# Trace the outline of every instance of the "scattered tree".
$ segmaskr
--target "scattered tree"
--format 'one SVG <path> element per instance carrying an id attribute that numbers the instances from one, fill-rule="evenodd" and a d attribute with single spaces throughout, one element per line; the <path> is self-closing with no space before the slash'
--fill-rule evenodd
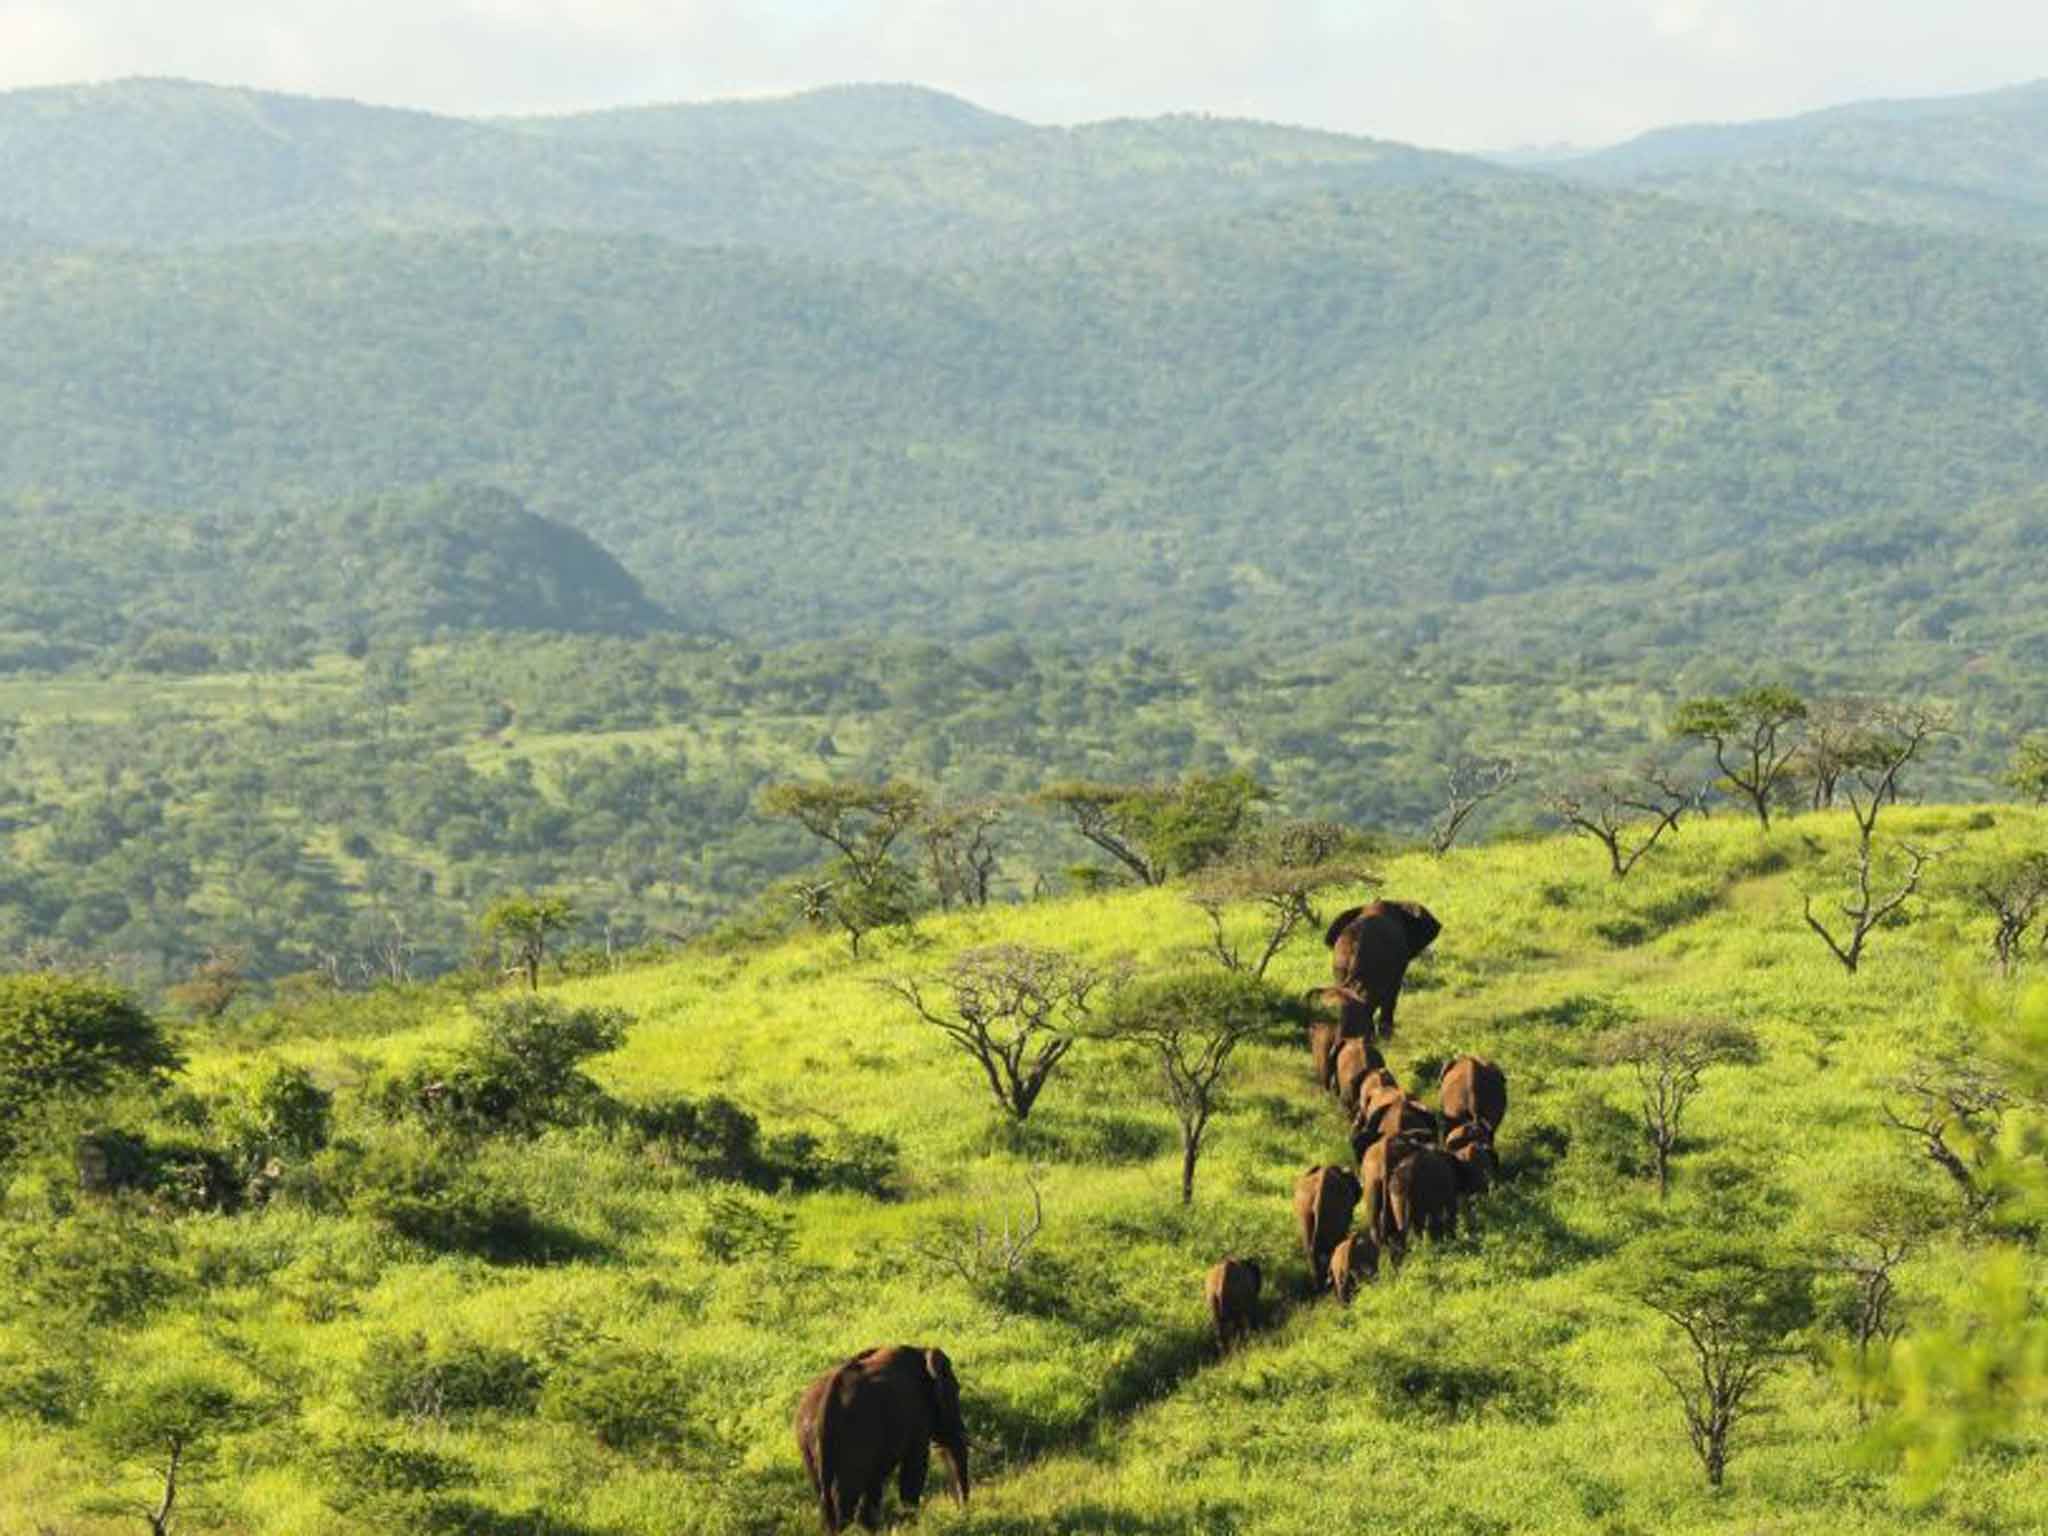
<path id="1" fill-rule="evenodd" d="M 1660 1362 L 1656 1368 L 1679 1400 L 1691 1442 L 1711 1487 L 1722 1487 L 1737 1428 L 1760 1411 L 1759 1389 L 1797 1353 L 1796 1335 L 1813 1320 L 1812 1276 L 1805 1268 L 1771 1260 L 1753 1235 L 1715 1236 L 1692 1234 L 1656 1246 L 1633 1267 L 1636 1298 L 1671 1323 L 1682 1335 L 1689 1358 L 1683 1367 Z"/>
<path id="2" fill-rule="evenodd" d="M 1625 1026 L 1601 1038 L 1597 1058 L 1607 1065 L 1626 1065 L 1631 1071 L 1638 1086 L 1643 1133 L 1652 1151 L 1660 1201 L 1668 1194 L 1668 1168 L 1679 1139 L 1685 1111 L 1699 1090 L 1705 1069 L 1718 1064 L 1753 1063 L 1761 1058 L 1755 1034 L 1743 1027 L 1706 1019 L 1678 1018 Z"/>
<path id="3" fill-rule="evenodd" d="M 924 848 L 926 875 L 943 909 L 959 906 L 986 907 L 998 858 L 995 835 L 1005 816 L 1001 805 L 991 800 L 974 800 L 958 806 L 932 808 L 919 825 Z"/>
<path id="4" fill-rule="evenodd" d="M 181 1059 L 156 1022 L 126 990 L 98 980 L 52 973 L 0 974 L 0 1155 L 11 1147 L 13 1130 L 31 1108 L 52 1099 L 99 1094 L 121 1079 L 159 1082 L 181 1065 Z"/>
<path id="5" fill-rule="evenodd" d="M 95 1502 L 94 1512 L 139 1516 L 153 1536 L 169 1536 L 182 1499 L 189 1504 L 192 1485 L 210 1463 L 221 1436 L 234 1430 L 248 1417 L 249 1409 L 230 1389 L 209 1376 L 190 1370 L 177 1371 L 130 1382 L 100 1408 L 88 1425 L 92 1438 L 121 1463 L 141 1463 L 148 1469 L 153 1485 L 149 1498 L 115 1497 Z"/>
<path id="6" fill-rule="evenodd" d="M 1833 932 L 1814 915 L 1812 897 L 1804 898 L 1804 917 L 1808 927 L 1822 939 L 1848 973 L 1856 973 L 1869 934 L 1916 893 L 1933 852 L 1906 844 L 1899 845 L 1909 864 L 1891 891 L 1881 895 L 1874 893 L 1874 857 L 1867 825 L 1859 836 L 1855 899 L 1838 903 L 1839 909 L 1850 925 L 1846 939 L 1837 939 Z"/>
<path id="7" fill-rule="evenodd" d="M 1945 1064 L 1923 1063 L 1891 1084 L 1892 1096 L 1881 1108 L 1886 1122 L 1914 1143 L 1920 1154 L 1947 1176 L 1962 1200 L 1965 1223 L 1976 1226 L 1997 1200 L 1997 1187 L 1983 1176 L 1993 1157 L 2002 1120 L 2012 1101 L 2012 1093 L 1999 1076 L 1983 1066 L 1954 1060 Z"/>
<path id="8" fill-rule="evenodd" d="M 1028 1218 L 1005 1215 L 998 1233 L 984 1217 L 971 1222 L 947 1221 L 912 1242 L 911 1249 L 935 1270 L 954 1275 L 975 1291 L 993 1293 L 999 1300 L 1008 1296 L 1017 1282 L 1043 1226 L 1043 1201 L 1037 1169 L 1022 1175 L 1032 1203 Z"/>
<path id="9" fill-rule="evenodd" d="M 549 936 L 572 926 L 578 914 L 567 896 L 526 894 L 502 898 L 487 909 L 479 921 L 479 931 L 487 938 L 512 944 L 516 967 L 524 975 L 529 991 L 537 992 Z"/>
<path id="10" fill-rule="evenodd" d="M 1243 1042 L 1293 1026 L 1298 1021 L 1290 1001 L 1263 982 L 1243 973 L 1166 976 L 1134 984 L 1118 995 L 1100 1032 L 1106 1037 L 1139 1044 L 1151 1053 L 1159 1065 L 1163 1091 L 1180 1125 L 1182 1144 L 1181 1200 L 1191 1205 L 1197 1164 L 1209 1123 L 1222 1104 L 1221 1085 L 1234 1052 Z"/>
<path id="11" fill-rule="evenodd" d="M 1675 831 L 1684 813 L 1698 806 L 1698 789 L 1678 784 L 1667 770 L 1657 764 L 1644 764 L 1632 778 L 1609 776 L 1595 778 L 1551 796 L 1552 811 L 1576 834 L 1592 837 L 1607 851 L 1612 877 L 1623 879 L 1667 831 Z"/>
<path id="12" fill-rule="evenodd" d="M 245 968 L 247 957 L 243 952 L 233 949 L 216 949 L 209 952 L 187 981 L 167 990 L 167 997 L 190 1011 L 194 1018 L 205 1023 L 216 1023 L 246 988 Z"/>
<path id="13" fill-rule="evenodd" d="M 1905 1325 L 1900 1313 L 1894 1274 L 1903 1263 L 1921 1249 L 1939 1225 L 1924 1194 L 1912 1181 L 1886 1176 L 1851 1184 L 1828 1211 L 1827 1262 L 1850 1286 L 1843 1321 L 1850 1336 L 1859 1420 L 1868 1418 L 1866 1382 L 1871 1370 L 1873 1346 L 1887 1346 L 1901 1335 Z"/>
<path id="14" fill-rule="evenodd" d="M 2017 964 L 2026 933 L 2048 902 L 2048 852 L 2035 851 L 2000 860 L 1971 884 L 1972 891 L 1993 916 L 1995 924 L 1991 947 L 2002 974 L 2010 976 Z"/>
<path id="15" fill-rule="evenodd" d="M 1117 972 L 1094 967 L 1060 951 L 1007 944 L 969 950 L 959 956 L 937 982 L 951 992 L 951 1009 L 942 1011 L 926 1000 L 925 988 L 934 980 L 905 976 L 882 979 L 875 984 L 903 1000 L 980 1066 L 1000 1107 L 1017 1121 L 1024 1122 L 1053 1072 L 1071 1049 L 1097 992 L 1119 980 Z"/>
<path id="16" fill-rule="evenodd" d="M 2002 781 L 2037 806 L 2048 805 L 2048 733 L 2036 733 L 2024 738 L 2017 746 Z"/>
<path id="17" fill-rule="evenodd" d="M 1798 727 L 1808 718 L 1807 704 L 1788 689 L 1778 686 L 1759 686 L 1734 695 L 1699 697 L 1680 704 L 1669 729 L 1674 737 L 1701 741 L 1711 747 L 1724 782 L 1751 803 L 1764 830 L 1769 830 L 1771 795 L 1795 762 L 1800 745 Z"/>
<path id="18" fill-rule="evenodd" d="M 1505 793 L 1519 777 L 1520 765 L 1516 760 L 1506 757 L 1486 757 L 1467 754 L 1460 756 L 1444 770 L 1446 779 L 1446 804 L 1432 823 L 1429 836 L 1430 851 L 1440 858 L 1453 846 L 1467 820 L 1485 804 Z"/>
<path id="19" fill-rule="evenodd" d="M 1197 775 L 1168 785 L 1138 785 L 1069 780 L 1046 787 L 1033 797 L 1035 803 L 1064 812 L 1076 833 L 1110 855 L 1142 885 L 1161 885 L 1172 875 L 1188 873 L 1215 862 L 1243 840 L 1251 826 L 1257 804 L 1270 799 L 1272 793 L 1245 774 L 1236 772 L 1219 776 Z"/>
<path id="20" fill-rule="evenodd" d="M 1345 863 L 1300 867 L 1281 865 L 1227 865 L 1205 872 L 1186 898 L 1208 917 L 1211 927 L 1211 951 L 1227 970 L 1263 977 L 1271 961 L 1299 931 L 1320 933 L 1324 922 L 1314 903 L 1316 895 L 1325 890 L 1379 883 L 1363 865 Z M 1228 907 L 1249 903 L 1262 909 L 1262 938 L 1256 959 L 1249 959 L 1225 934 L 1224 916 Z"/>
<path id="21" fill-rule="evenodd" d="M 852 780 L 819 783 L 787 783 L 770 786 L 760 798 L 763 813 L 793 820 L 838 852 L 829 881 L 813 883 L 812 921 L 834 924 L 846 933 L 852 953 L 858 958 L 864 935 L 879 928 L 908 925 L 916 914 L 916 877 L 893 857 L 893 847 L 924 815 L 927 799 L 922 788 L 896 780 L 876 785 Z"/>

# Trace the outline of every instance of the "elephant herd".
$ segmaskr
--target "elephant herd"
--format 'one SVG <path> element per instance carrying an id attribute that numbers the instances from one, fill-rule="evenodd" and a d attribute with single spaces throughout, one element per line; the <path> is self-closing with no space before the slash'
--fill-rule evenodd
<path id="1" fill-rule="evenodd" d="M 1379 902 L 1340 913 L 1325 932 L 1336 984 L 1309 991 L 1311 1073 L 1347 1115 L 1356 1170 L 1329 1164 L 1310 1168 L 1296 1181 L 1293 1205 L 1313 1292 L 1329 1290 L 1348 1303 L 1359 1284 L 1376 1276 L 1382 1255 L 1398 1262 L 1413 1235 L 1453 1236 L 1461 1203 L 1486 1190 L 1497 1170 L 1492 1140 L 1507 1111 L 1507 1077 L 1496 1064 L 1474 1055 L 1461 1055 L 1441 1069 L 1436 1109 L 1399 1085 L 1376 1045 L 1393 1033 L 1395 1007 L 1408 964 L 1437 938 L 1442 925 L 1420 904 Z M 1205 1279 L 1205 1299 L 1220 1351 L 1248 1336 L 1263 1276 L 1256 1261 L 1230 1256 L 1216 1264 Z"/>
<path id="2" fill-rule="evenodd" d="M 1314 1291 L 1332 1289 L 1347 1302 L 1360 1282 L 1375 1275 L 1382 1252 L 1397 1261 L 1413 1232 L 1442 1236 L 1454 1231 L 1460 1201 L 1484 1189 L 1494 1172 L 1493 1136 L 1506 1112 L 1506 1080 L 1499 1068 L 1476 1056 L 1461 1056 L 1442 1069 L 1437 1110 L 1399 1087 L 1376 1046 L 1393 1034 L 1396 1003 L 1407 967 L 1442 931 L 1436 919 L 1419 903 L 1377 902 L 1340 913 L 1325 933 L 1336 984 L 1308 994 L 1318 1016 L 1310 1029 L 1312 1072 L 1348 1113 L 1358 1172 L 1330 1165 L 1310 1169 L 1296 1183 L 1295 1208 Z M 822 1374 L 803 1393 L 794 1418 L 795 1437 L 828 1534 L 853 1521 L 877 1529 L 888 1484 L 893 1478 L 903 1504 L 915 1507 L 925 1488 L 933 1445 L 945 1461 L 953 1495 L 964 1503 L 969 1489 L 968 1446 L 953 1367 L 941 1349 L 900 1346 L 865 1350 Z M 1205 1299 L 1220 1349 L 1249 1337 L 1264 1276 L 1257 1261 L 1230 1256 L 1206 1275 Z M 1365 1217 L 1354 1231 L 1352 1217 L 1362 1203 Z"/>

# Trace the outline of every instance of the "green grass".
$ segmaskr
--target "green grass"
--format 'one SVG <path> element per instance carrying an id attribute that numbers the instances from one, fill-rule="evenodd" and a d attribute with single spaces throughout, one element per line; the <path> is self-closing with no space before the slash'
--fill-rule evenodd
<path id="1" fill-rule="evenodd" d="M 124 1217 L 183 1286 L 137 1322 L 78 1335 L 80 1357 L 105 1388 L 158 1359 L 202 1362 L 272 1408 L 230 1441 L 193 1529 L 319 1536 L 363 1528 L 333 1508 L 316 1448 L 358 1431 L 460 1460 L 476 1479 L 463 1496 L 537 1530 L 535 1510 L 592 1533 L 797 1532 L 816 1527 L 787 1425 L 801 1386 L 841 1356 L 873 1343 L 941 1343 L 956 1361 L 978 1457 L 972 1507 L 928 1500 L 922 1527 L 958 1531 L 2017 1532 L 2048 1526 L 2043 1423 L 2017 1423 L 1927 1507 L 1908 1507 L 1887 1471 L 1859 1457 L 1856 1412 L 1825 1358 L 1786 1372 L 1718 1495 L 1706 1490 L 1655 1362 L 1668 1330 L 1625 1294 L 1633 1243 L 1726 1209 L 1708 1175 L 1739 1164 L 1745 1187 L 1782 1196 L 1759 1221 L 1789 1243 L 1812 1236 L 1842 1180 L 1859 1167 L 1922 1176 L 1878 1112 L 1885 1081 L 1958 1027 L 1946 1003 L 1956 975 L 1982 972 L 1985 926 L 1945 887 L 1874 938 L 1862 974 L 1848 978 L 1799 922 L 1801 891 L 1825 888 L 1848 846 L 1846 817 L 1798 817 L 1769 836 L 1727 813 L 1684 832 L 1617 884 L 1590 843 L 1530 842 L 1389 862 L 1386 888 L 1432 906 L 1446 930 L 1405 994 L 1390 1063 L 1411 1084 L 1418 1066 L 1474 1049 L 1504 1063 L 1512 1099 L 1500 1146 L 1522 1175 L 1482 1204 L 1475 1233 L 1418 1254 L 1344 1310 L 1306 1301 L 1288 1200 L 1302 1168 L 1348 1158 L 1337 1113 L 1310 1088 L 1305 1052 L 1275 1044 L 1247 1051 L 1201 1167 L 1193 1209 L 1176 1204 L 1178 1145 L 1144 1064 L 1082 1043 L 1021 1132 L 1002 1123 L 972 1066 L 870 983 L 997 938 L 1133 958 L 1146 970 L 1200 965 L 1201 916 L 1171 888 L 941 917 L 859 965 L 822 937 L 564 985 L 559 997 L 631 1009 L 632 1037 L 593 1071 L 621 1099 L 730 1094 L 774 1133 L 878 1132 L 901 1146 L 902 1198 L 775 1194 L 706 1185 L 626 1139 L 583 1130 L 485 1146 L 473 1163 L 588 1247 L 581 1258 L 524 1266 L 432 1254 L 309 1197 L 239 1216 Z M 1608 1021 L 1703 1013 L 1751 1025 L 1765 1046 L 1761 1065 L 1712 1071 L 1691 1117 L 1667 1207 L 1590 1132 L 1585 1095 L 1630 1108 L 1626 1076 L 1591 1064 L 1589 1042 Z M 469 1340 L 521 1350 L 549 1380 L 535 1406 L 407 1420 L 366 1411 L 357 1392 L 371 1342 L 418 1332 L 437 1353 Z M 77 1509 L 110 1475 L 78 1426 L 0 1415 L 0 1534 L 134 1529 Z M 353 1087 L 454 1037 L 454 1017 L 346 1038 L 283 1035 L 267 1048 L 192 1040 L 192 1087 L 231 1081 L 270 1052 L 307 1065 L 339 1091 L 342 1139 L 401 1141 L 352 1099 Z M 560 1408 L 555 1380 L 604 1349 L 640 1351 L 674 1370 L 684 1429 L 648 1448 L 610 1450 Z M 917 1257 L 943 1223 L 1017 1219 L 1035 1168 L 1046 1224 L 1014 1288 L 974 1288 Z M 1269 1326 L 1227 1363 L 1212 1361 L 1199 1294 L 1203 1269 L 1230 1248 L 1267 1260 Z M 1949 845 L 2048 839 L 2048 815 L 1901 807 L 1880 830 Z M 1970 1249 L 1947 1236 L 1902 1274 L 1910 1320 L 1931 1326 L 1969 1270 Z M 16 1175 L 3 1214 L 17 1230 L 73 1203 L 61 1161 L 43 1159 Z M 708 1225 L 788 1222 L 786 1252 L 720 1261 L 704 1241 Z M 14 1305 L 0 1328 L 0 1368 L 58 1346 L 50 1312 Z M 1326 976 L 1325 952 L 1310 939 L 1283 953 L 1274 977 L 1296 989 Z"/>

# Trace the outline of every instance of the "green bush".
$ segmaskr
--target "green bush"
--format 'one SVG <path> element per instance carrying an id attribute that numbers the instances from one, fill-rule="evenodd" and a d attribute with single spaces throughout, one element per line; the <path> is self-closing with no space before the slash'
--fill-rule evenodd
<path id="1" fill-rule="evenodd" d="M 156 1021 L 123 989 L 94 979 L 50 974 L 0 975 L 0 1157 L 12 1149 L 10 1131 L 34 1106 L 63 1096 L 99 1094 L 124 1078 L 158 1083 L 182 1064 Z"/>
<path id="2" fill-rule="evenodd" d="M 332 1095 L 318 1087 L 303 1068 L 273 1061 L 223 1094 L 212 1108 L 211 1120 L 227 1151 L 247 1176 L 275 1163 L 298 1162 L 311 1157 L 326 1145 L 331 1131 Z"/>
<path id="3" fill-rule="evenodd" d="M 1514 1422 L 1545 1422 L 1555 1413 L 1556 1384 L 1544 1373 L 1522 1364 L 1512 1369 L 1382 1349 L 1365 1352 L 1362 1370 L 1369 1391 L 1389 1418 L 1449 1422 L 1475 1417 L 1488 1410 Z"/>
<path id="4" fill-rule="evenodd" d="M 177 1254 L 172 1233 L 103 1211 L 89 1209 L 41 1226 L 14 1224 L 0 1229 L 0 1271 L 10 1278 L 0 1290 L 0 1307 L 33 1309 L 48 1318 L 68 1317 L 90 1325 L 134 1325 L 183 1288 L 183 1278 L 173 1266 Z"/>
<path id="5" fill-rule="evenodd" d="M 615 1117 L 616 1106 L 596 1083 L 576 1068 L 584 1060 L 616 1049 L 624 1042 L 632 1016 L 615 1008 L 570 1008 L 539 996 L 523 996 L 478 1004 L 479 1026 L 473 1039 L 450 1056 L 429 1059 L 372 1089 L 371 1102 L 389 1118 L 413 1117 L 433 1127 L 476 1136 L 500 1134 L 529 1136 L 549 1127 L 600 1123 Z"/>
<path id="6" fill-rule="evenodd" d="M 650 1351 L 612 1345 L 595 1354 L 567 1362 L 549 1377 L 541 1405 L 546 1416 L 587 1430 L 606 1448 L 630 1452 L 647 1452 L 680 1445 L 689 1435 L 688 1388 L 668 1358 Z"/>
<path id="7" fill-rule="evenodd" d="M 581 1246 L 577 1239 L 543 1223 L 520 1196 L 503 1189 L 463 1157 L 440 1148 L 401 1143 L 374 1148 L 357 1167 L 350 1210 L 434 1251 L 471 1253 L 502 1262 L 543 1261 Z"/>
<path id="8" fill-rule="evenodd" d="M 354 1386 L 356 1400 L 364 1410 L 385 1416 L 440 1420 L 452 1415 L 490 1411 L 512 1413 L 531 1412 L 544 1381 L 539 1365 L 518 1350 L 455 1336 L 431 1348 L 423 1332 L 403 1335 L 381 1335 L 371 1340 L 357 1369 Z"/>

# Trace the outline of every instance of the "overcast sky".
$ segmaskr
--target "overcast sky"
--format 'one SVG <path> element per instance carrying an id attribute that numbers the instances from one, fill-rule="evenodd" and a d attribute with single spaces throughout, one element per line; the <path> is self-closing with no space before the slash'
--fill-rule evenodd
<path id="1" fill-rule="evenodd" d="M 1065 122 L 1189 109 L 1307 124 L 1456 149 L 1610 142 L 1667 122 L 1764 118 L 1855 99 L 1974 91 L 2048 75 L 2048 4 L 2041 0 L 0 0 L 0 89 L 149 73 L 462 113 L 542 112 L 659 101 L 778 93 L 845 81 L 916 81 L 1037 122 Z"/>

